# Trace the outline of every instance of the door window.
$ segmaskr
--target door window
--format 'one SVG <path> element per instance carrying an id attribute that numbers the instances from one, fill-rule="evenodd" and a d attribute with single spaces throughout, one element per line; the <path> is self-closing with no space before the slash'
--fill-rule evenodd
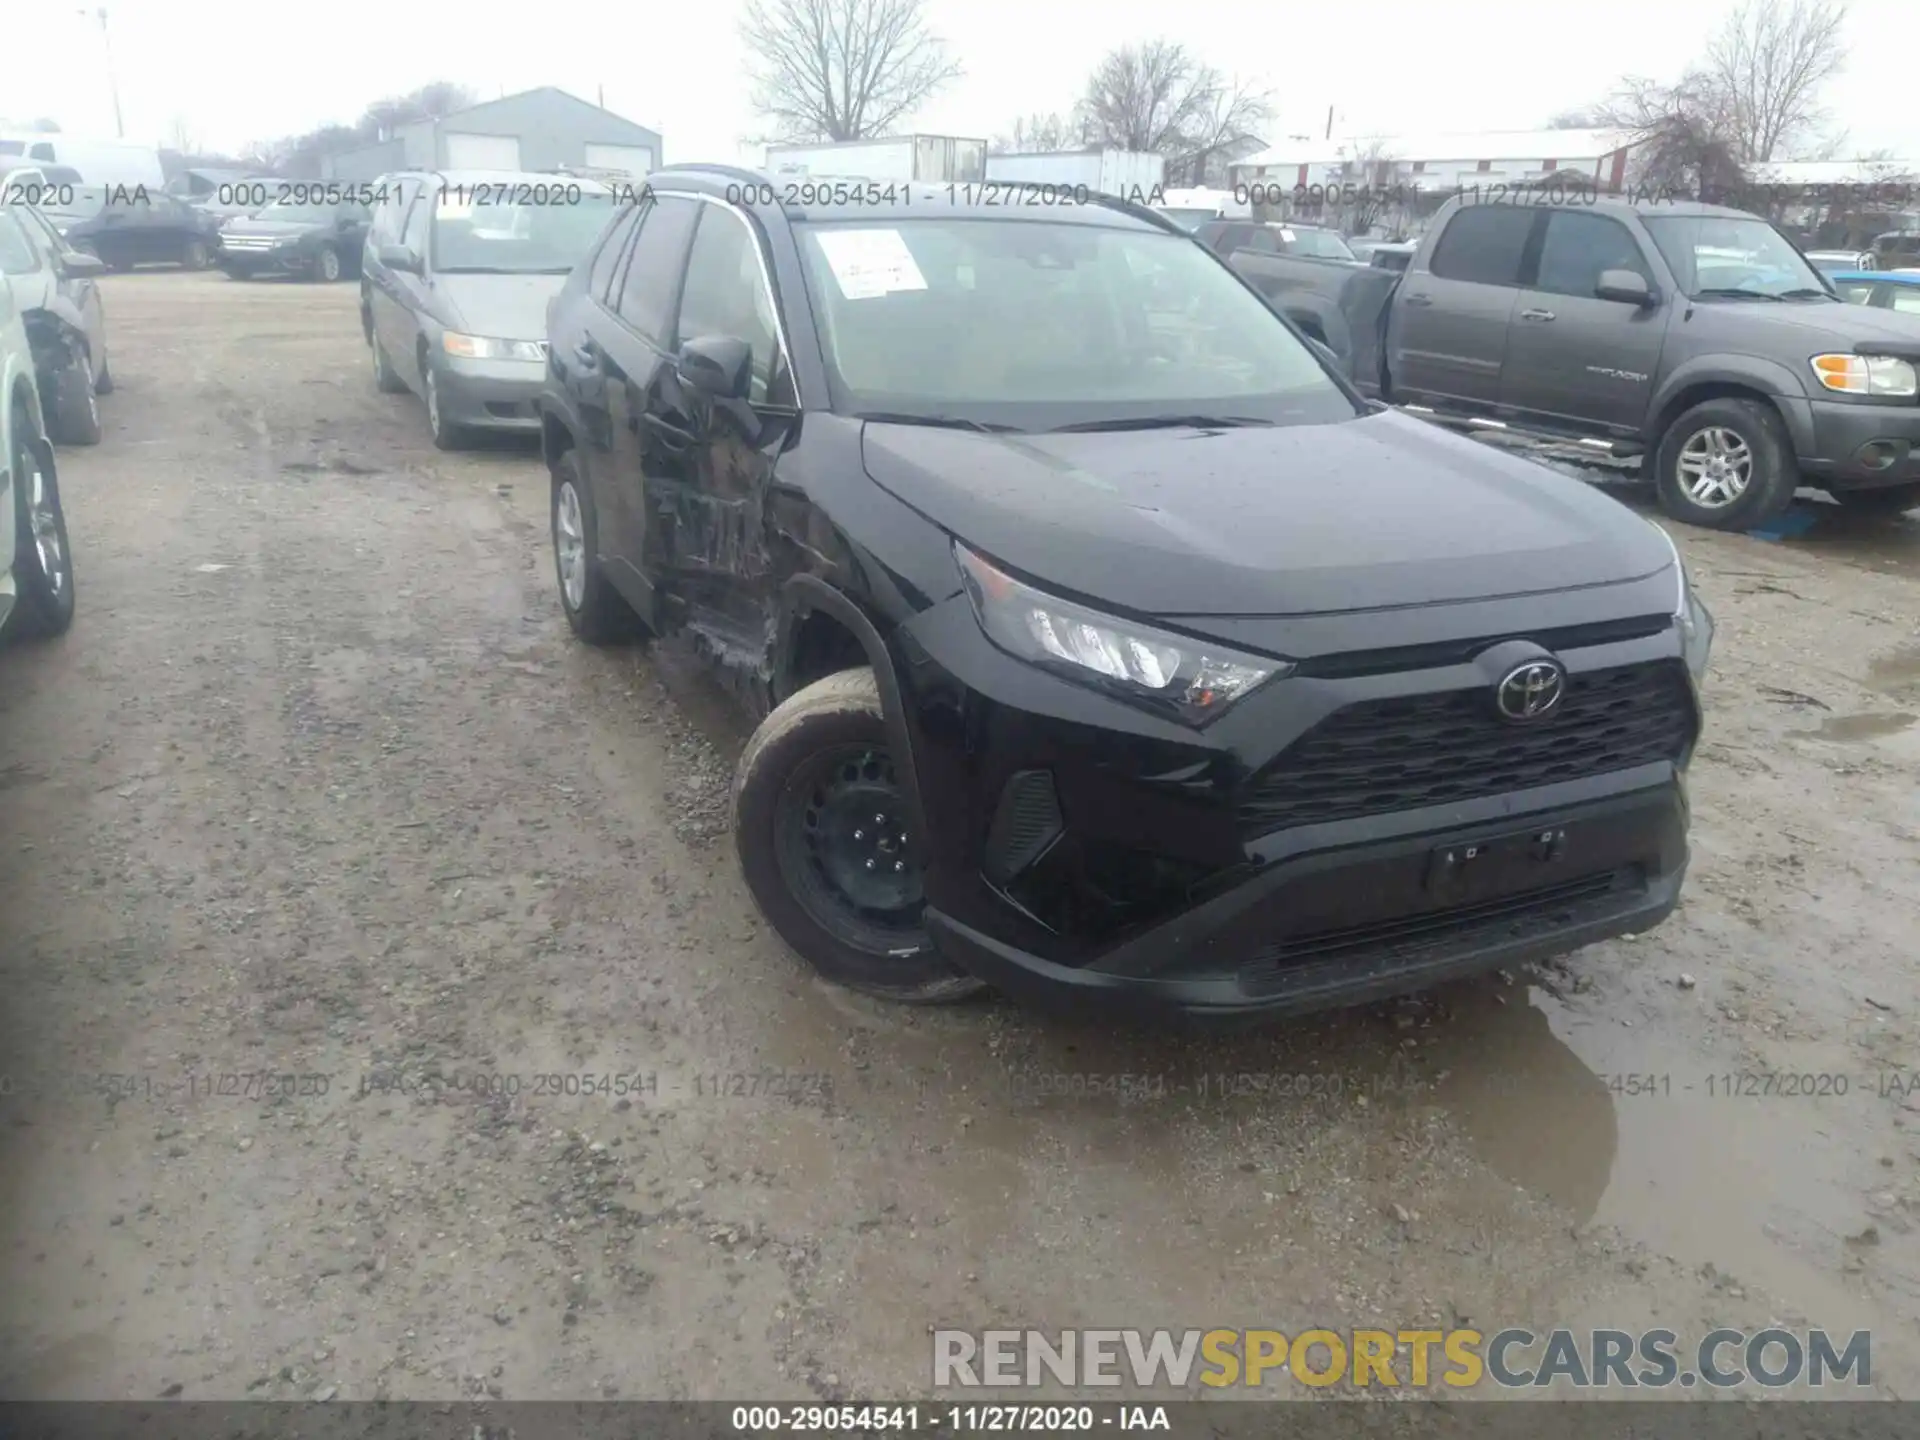
<path id="1" fill-rule="evenodd" d="M 22 275 L 37 272 L 40 268 L 40 259 L 23 226 L 12 213 L 0 211 L 0 275 Z"/>
<path id="2" fill-rule="evenodd" d="M 1493 285 L 1519 286 L 1521 267 L 1535 212 L 1510 206 L 1489 204 L 1464 207 L 1453 217 L 1440 238 L 1430 265 L 1435 277 Z"/>
<path id="3" fill-rule="evenodd" d="M 1895 285 L 1891 287 L 1889 302 L 1892 309 L 1898 312 L 1920 315 L 1920 286 Z"/>
<path id="4" fill-rule="evenodd" d="M 423 188 L 416 197 L 406 220 L 401 243 L 424 262 L 427 257 L 428 239 L 433 206 L 432 198 L 427 188 Z"/>
<path id="5" fill-rule="evenodd" d="M 699 202 L 677 196 L 657 196 L 634 243 L 621 288 L 617 309 L 622 319 L 638 333 L 661 349 L 667 348 L 669 323 L 686 247 L 698 216 Z"/>
<path id="6" fill-rule="evenodd" d="M 1550 211 L 1539 262 L 1536 289 L 1552 293 L 1591 298 L 1595 294 L 1601 274 L 1608 270 L 1629 270 L 1641 276 L 1651 287 L 1652 279 L 1638 245 L 1625 227 L 1611 218 L 1582 211 Z"/>
<path id="7" fill-rule="evenodd" d="M 604 304 L 608 302 L 615 271 L 624 252 L 628 241 L 645 206 L 636 205 L 629 208 L 616 220 L 603 239 L 591 265 L 588 280 L 589 294 Z"/>
<path id="8" fill-rule="evenodd" d="M 733 210 L 711 204 L 703 205 L 688 261 L 676 332 L 680 343 L 699 337 L 728 336 L 746 341 L 752 349 L 752 378 L 749 398 L 756 403 L 767 403 L 776 372 L 783 370 L 773 301 L 762 273 L 757 241 L 746 220 Z M 782 403 L 791 403 L 790 392 Z"/>

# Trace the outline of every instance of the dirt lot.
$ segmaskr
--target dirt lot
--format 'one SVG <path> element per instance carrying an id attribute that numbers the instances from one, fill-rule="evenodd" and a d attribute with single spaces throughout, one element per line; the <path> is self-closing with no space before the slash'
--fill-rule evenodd
<path id="1" fill-rule="evenodd" d="M 1774 1321 L 1872 1329 L 1880 1390 L 1920 1396 L 1920 1104 L 1887 1079 L 1919 1067 L 1920 515 L 1891 526 L 1824 520 L 1791 542 L 1685 533 L 1689 563 L 1720 624 L 1707 737 L 1693 773 L 1695 862 L 1682 911 L 1657 933 L 1591 948 L 1550 969 L 1254 1034 L 1199 1039 L 1066 1026 L 993 1003 L 931 1013 L 881 1008 L 819 985 L 755 920 L 726 839 L 726 780 L 743 732 L 720 697 L 670 648 L 594 654 L 570 641 L 553 592 L 543 470 L 525 446 L 439 455 L 415 400 L 376 394 L 353 314 L 355 290 L 153 272 L 107 282 L 115 378 L 104 445 L 62 455 L 82 610 L 64 641 L 0 656 L 0 1393 L 21 1397 L 868 1397 L 927 1390 L 930 1325 L 1666 1325 L 1686 1335 Z M 1826 1077 L 1846 1094 L 1724 1094 L 1740 1072 Z M 560 1074 L 643 1076 L 638 1095 L 570 1094 Z M 268 1099 L 241 1076 L 325 1076 Z"/>

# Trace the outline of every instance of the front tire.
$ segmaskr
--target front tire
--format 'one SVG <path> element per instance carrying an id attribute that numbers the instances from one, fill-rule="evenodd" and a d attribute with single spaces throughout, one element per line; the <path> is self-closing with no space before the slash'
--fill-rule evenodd
<path id="1" fill-rule="evenodd" d="M 330 246 L 322 246 L 315 259 L 312 275 L 315 280 L 324 283 L 338 282 L 342 275 L 342 267 L 339 253 Z"/>
<path id="2" fill-rule="evenodd" d="M 789 697 L 756 730 L 738 764 L 734 790 L 736 847 L 748 887 L 775 932 L 823 977 L 847 988 L 884 999 L 917 1004 L 952 1003 L 979 993 L 985 986 L 938 954 L 924 926 L 920 868 L 908 849 L 907 799 L 894 763 L 873 671 L 864 668 L 832 674 Z"/>
<path id="3" fill-rule="evenodd" d="M 16 408 L 12 417 L 16 550 L 12 564 L 17 597 L 5 627 L 7 638 L 45 638 L 64 633 L 72 623 L 75 606 L 73 569 L 56 475 L 41 453 L 38 438 L 24 409 Z"/>
<path id="4" fill-rule="evenodd" d="M 1731 397 L 1703 401 L 1676 418 L 1662 436 L 1655 459 L 1655 486 L 1663 511 L 1685 523 L 1721 530 L 1744 530 L 1760 526 L 1782 513 L 1792 501 L 1799 479 L 1797 460 L 1783 422 L 1773 408 L 1762 400 Z"/>
<path id="5" fill-rule="evenodd" d="M 423 353 L 421 360 L 423 398 L 426 406 L 430 435 L 435 447 L 443 451 L 453 451 L 462 448 L 466 439 L 465 430 L 446 418 L 441 399 L 438 378 L 430 362 Z"/>
<path id="6" fill-rule="evenodd" d="M 596 511 L 576 451 L 568 450 L 562 453 L 553 466 L 550 517 L 555 563 L 563 610 L 573 632 L 588 644 L 607 644 L 631 637 L 640 627 L 636 616 L 606 577 L 598 558 Z"/>
<path id="7" fill-rule="evenodd" d="M 200 271 L 208 268 L 211 259 L 209 246 L 202 240 L 194 239 L 187 242 L 183 248 L 181 264 L 186 269 L 192 271 Z"/>
<path id="8" fill-rule="evenodd" d="M 1835 490 L 1829 492 L 1840 505 L 1849 512 L 1892 519 L 1920 506 L 1920 484 L 1907 484 L 1868 490 Z"/>
<path id="9" fill-rule="evenodd" d="M 56 378 L 53 412 L 49 425 L 52 439 L 58 444 L 80 446 L 99 444 L 103 431 L 97 397 L 96 381 L 88 352 L 76 347 L 67 365 Z"/>

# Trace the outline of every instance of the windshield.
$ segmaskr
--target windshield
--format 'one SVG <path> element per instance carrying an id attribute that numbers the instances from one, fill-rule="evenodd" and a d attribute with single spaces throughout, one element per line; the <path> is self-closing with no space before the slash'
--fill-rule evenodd
<path id="1" fill-rule="evenodd" d="M 440 273 L 568 273 L 597 239 L 612 210 L 612 194 L 604 191 L 583 191 L 575 185 L 501 186 L 499 195 L 479 198 L 450 189 L 443 193 L 432 223 L 433 266 Z M 535 199 L 527 199 L 527 191 L 548 192 Z"/>
<path id="2" fill-rule="evenodd" d="M 305 222 L 318 222 L 328 220 L 337 212 L 345 214 L 336 203 L 301 201 L 289 199 L 266 204 L 252 211 L 252 215 L 260 219 Z"/>
<path id="3" fill-rule="evenodd" d="M 1156 212 L 1189 231 L 1193 231 L 1201 224 L 1219 218 L 1219 210 L 1210 208 L 1190 208 L 1172 209 L 1162 208 Z"/>
<path id="4" fill-rule="evenodd" d="M 1328 231 L 1298 230 L 1292 232 L 1293 238 L 1290 248 L 1294 253 L 1313 257 L 1352 260 L 1357 258 L 1352 250 L 1341 237 Z"/>
<path id="5" fill-rule="evenodd" d="M 1732 298 L 1742 295 L 1764 299 L 1797 298 L 1830 298 L 1822 279 L 1787 238 L 1763 220 L 1732 217 L 1644 216 L 1644 222 L 1680 285 L 1693 298 Z"/>
<path id="6" fill-rule="evenodd" d="M 37 206 L 41 211 L 58 222 L 72 221 L 96 216 L 104 209 L 107 193 L 105 186 L 53 186 Z"/>
<path id="7" fill-rule="evenodd" d="M 1160 418 L 1207 416 L 1257 423 L 1300 423 L 1352 418 L 1356 406 L 1262 301 L 1203 248 L 1169 233 L 1057 222 L 931 217 L 886 226 L 806 224 L 800 227 L 806 279 L 820 323 L 837 411 L 856 414 L 878 412 L 1025 430 Z"/>

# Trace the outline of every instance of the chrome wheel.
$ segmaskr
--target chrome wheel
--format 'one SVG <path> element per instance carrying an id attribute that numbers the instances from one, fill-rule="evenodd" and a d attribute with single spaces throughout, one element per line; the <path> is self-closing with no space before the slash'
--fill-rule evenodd
<path id="1" fill-rule="evenodd" d="M 554 542 L 565 601 L 569 610 L 577 612 L 585 603 L 587 566 L 584 525 L 578 496 L 571 482 L 566 480 L 558 488 L 555 501 Z"/>
<path id="2" fill-rule="evenodd" d="M 322 281 L 331 282 L 339 280 L 341 270 L 340 261 L 337 253 L 330 249 L 323 249 L 319 255 L 317 269 Z"/>
<path id="3" fill-rule="evenodd" d="M 34 458 L 26 479 L 28 520 L 39 565 L 50 596 L 58 600 L 64 593 L 68 580 L 63 530 L 57 502 L 39 460 Z"/>
<path id="4" fill-rule="evenodd" d="M 1753 475 L 1754 458 L 1748 443 L 1737 431 L 1721 426 L 1710 426 L 1691 435 L 1682 446 L 1677 461 L 1679 482 L 1688 499 L 1705 509 L 1722 509 L 1735 503 L 1746 491 Z"/>

